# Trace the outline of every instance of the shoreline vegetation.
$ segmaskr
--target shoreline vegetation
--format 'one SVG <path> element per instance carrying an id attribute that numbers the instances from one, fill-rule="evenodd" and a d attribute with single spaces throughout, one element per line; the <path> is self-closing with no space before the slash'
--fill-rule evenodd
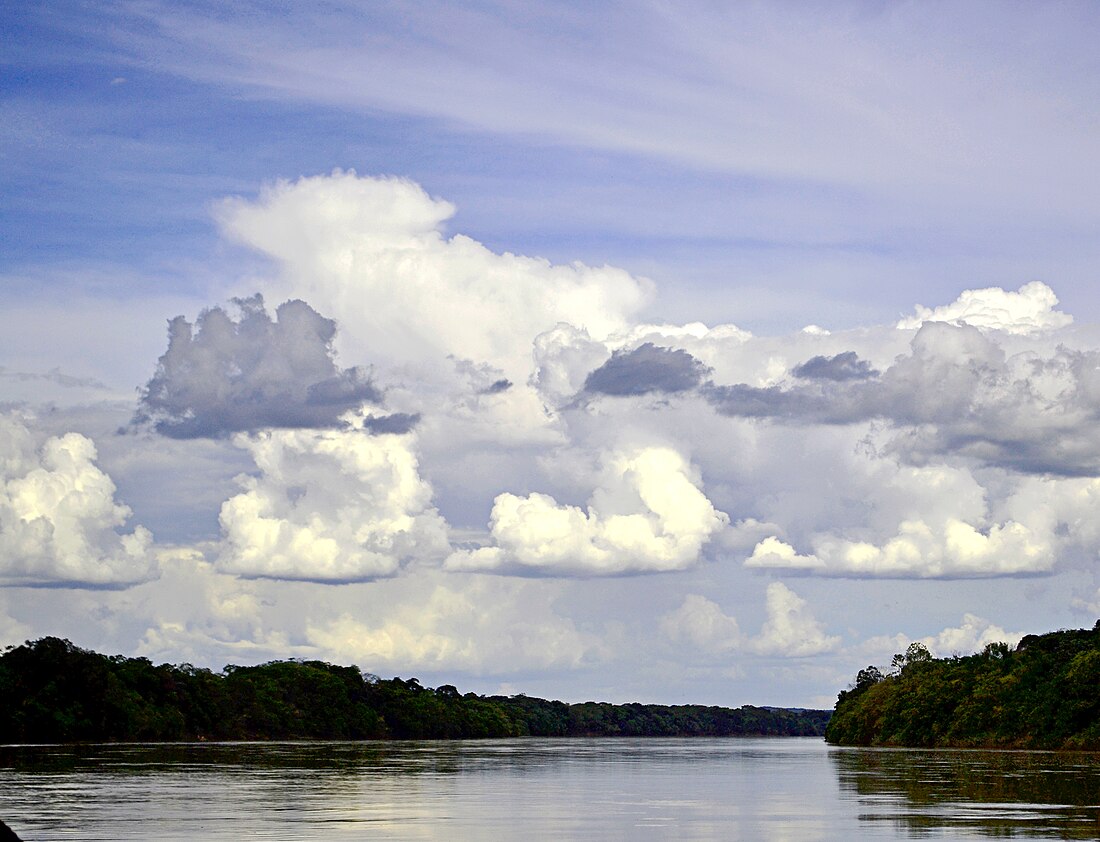
<path id="1" fill-rule="evenodd" d="M 487 696 L 460 692 L 453 686 L 423 687 L 416 678 L 382 679 L 351 667 L 301 660 L 275 661 L 251 667 L 228 665 L 220 673 L 190 665 L 154 665 L 149 659 L 102 655 L 53 636 L 7 648 L 0 656 L 0 743 L 152 742 L 250 740 L 460 739 L 509 737 L 744 736 L 821 736 L 832 711 L 745 706 L 736 709 L 717 706 L 586 703 L 572 704 L 521 695 Z"/>
<path id="2" fill-rule="evenodd" d="M 911 644 L 905 654 L 896 655 L 887 673 L 872 665 L 860 670 L 852 686 L 839 694 L 834 713 L 825 730 L 825 740 L 834 745 L 936 748 L 990 748 L 1100 751 L 1100 620 L 1092 630 L 1064 630 L 1024 637 L 1014 650 L 1007 643 L 991 643 L 974 655 L 936 659 L 919 643 Z"/>

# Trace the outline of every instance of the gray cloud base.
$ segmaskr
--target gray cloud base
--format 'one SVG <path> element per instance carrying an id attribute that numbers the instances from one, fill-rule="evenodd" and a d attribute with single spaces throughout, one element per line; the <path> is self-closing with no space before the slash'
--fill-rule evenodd
<path id="1" fill-rule="evenodd" d="M 652 343 L 645 343 L 631 350 L 617 352 L 602 365 L 587 376 L 584 385 L 584 392 L 618 396 L 631 396 L 658 392 L 673 393 L 686 391 L 696 388 L 709 373 L 709 369 L 702 363 L 685 350 L 657 346 Z"/>
<path id="2" fill-rule="evenodd" d="M 704 384 L 700 391 L 719 413 L 733 417 L 767 419 L 797 424 L 844 425 L 880 419 L 899 428 L 886 451 L 916 465 L 938 461 L 950 454 L 971 458 L 982 464 L 1025 473 L 1070 476 L 1100 476 L 1100 438 L 1095 421 L 1100 410 L 1100 353 L 1061 348 L 1045 359 L 1033 354 L 1008 358 L 995 338 L 971 326 L 928 322 L 914 335 L 910 352 L 880 374 L 853 353 L 814 358 L 791 370 L 803 383 L 762 387 L 745 384 L 724 385 Z"/>
<path id="3" fill-rule="evenodd" d="M 872 367 L 867 361 L 861 360 L 854 351 L 846 351 L 830 357 L 816 356 L 793 368 L 791 373 L 800 379 L 837 381 L 862 380 L 877 376 L 879 372 Z"/>
<path id="4" fill-rule="evenodd" d="M 383 396 L 363 367 L 336 368 L 332 345 L 337 325 L 301 300 L 288 301 L 276 308 L 274 321 L 267 313 L 261 295 L 233 301 L 240 313 L 237 320 L 219 306 L 203 311 L 192 326 L 182 315 L 169 321 L 169 345 L 142 394 L 135 423 L 151 422 L 159 433 L 175 438 L 223 437 L 235 432 L 269 428 L 337 427 L 341 415 L 365 403 L 380 403 Z M 410 429 L 416 419 L 404 416 L 391 422 L 383 432 Z"/>

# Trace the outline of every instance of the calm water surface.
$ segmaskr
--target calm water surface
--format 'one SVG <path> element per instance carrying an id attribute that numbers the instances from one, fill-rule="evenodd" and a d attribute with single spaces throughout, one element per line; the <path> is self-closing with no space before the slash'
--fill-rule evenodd
<path id="1" fill-rule="evenodd" d="M 966 839 L 989 838 L 1092 839 L 1100 832 L 1100 756 L 1029 752 L 834 750 L 817 739 L 642 739 L 333 743 L 283 743 L 0 747 L 0 815 L 27 840 L 448 840 L 715 840 Z"/>

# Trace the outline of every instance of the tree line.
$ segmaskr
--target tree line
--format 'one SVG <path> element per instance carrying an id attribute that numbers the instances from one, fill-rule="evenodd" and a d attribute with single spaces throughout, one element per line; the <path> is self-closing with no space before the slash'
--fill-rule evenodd
<path id="1" fill-rule="evenodd" d="M 282 660 L 249 667 L 230 665 L 218 672 L 189 665 L 154 665 L 149 659 L 104 655 L 78 647 L 66 639 L 50 637 L 7 648 L 0 656 L 0 743 L 59 742 L 328 739 L 456 739 L 509 737 L 821 735 L 831 712 L 745 706 L 734 709 L 702 705 L 574 704 L 525 696 L 486 696 L 460 692 L 453 686 L 425 687 L 415 678 L 381 679 L 352 667 L 310 660 Z"/>
<path id="2" fill-rule="evenodd" d="M 841 745 L 929 747 L 972 747 L 1100 750 L 1100 621 L 1092 630 L 1066 630 L 1024 637 L 1014 650 L 1005 643 L 991 643 L 977 654 L 936 659 L 919 643 L 912 644 L 904 654 L 897 654 L 886 673 L 873 665 L 859 671 L 850 689 L 841 692 L 824 736 L 828 742 Z"/>

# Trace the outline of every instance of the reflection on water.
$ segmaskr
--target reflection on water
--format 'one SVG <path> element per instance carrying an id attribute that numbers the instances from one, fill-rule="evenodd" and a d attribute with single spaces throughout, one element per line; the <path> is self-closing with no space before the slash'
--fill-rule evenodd
<path id="1" fill-rule="evenodd" d="M 843 794 L 856 797 L 864 822 L 886 822 L 915 836 L 939 835 L 939 831 L 966 832 L 973 836 L 1000 838 L 1100 839 L 1100 758 L 1096 754 L 1013 751 L 840 749 L 830 753 Z"/>
<path id="2" fill-rule="evenodd" d="M 723 740 L 538 740 L 142 746 L 0 747 L 0 814 L 29 840 L 110 839 L 449 840 L 523 839 L 538 840 L 756 839 L 833 840 L 836 787 L 821 740 L 789 738 L 782 740 L 729 739 Z"/>
<path id="3" fill-rule="evenodd" d="M 948 838 L 1096 838 L 1100 783 L 1100 758 L 1090 755 L 830 749 L 817 739 L 681 739 L 519 740 L 448 742 L 288 743 L 0 747 L 0 814 L 29 842 L 49 840 L 393 840 L 575 839 L 602 840 L 799 840 Z"/>

